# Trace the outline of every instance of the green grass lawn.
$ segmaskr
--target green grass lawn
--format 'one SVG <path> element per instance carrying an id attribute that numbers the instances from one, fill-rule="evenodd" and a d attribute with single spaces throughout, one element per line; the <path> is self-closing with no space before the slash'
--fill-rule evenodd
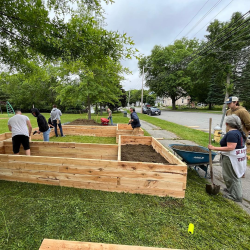
<path id="1" fill-rule="evenodd" d="M 68 240 L 98 242 L 114 244 L 136 245 L 183 249 L 249 249 L 250 243 L 250 216 L 232 201 L 224 199 L 221 194 L 214 196 L 209 196 L 205 190 L 206 180 L 198 176 L 195 171 L 189 169 L 188 174 L 186 194 L 185 199 L 178 199 L 135 194 L 117 193 L 35 184 L 0 181 L 0 249 L 7 249 L 11 250 L 20 249 L 39 249 L 41 242 L 45 238 Z M 206 147 L 208 139 L 208 134 L 203 132 L 184 127 L 176 124 L 165 122 L 159 119 L 139 114 L 140 118 L 175 133 L 183 139 L 194 141 Z M 128 119 L 120 113 L 113 115 L 114 123 L 120 122 L 127 123 Z M 188 234 L 189 223 L 194 223 L 194 234 Z M 66 118 L 74 120 L 79 117 L 75 115 L 63 115 L 66 123 Z M 71 135 L 59 140 L 70 140 Z M 36 124 L 35 118 L 31 117 L 32 124 Z M 77 141 L 82 139 L 78 137 Z"/>

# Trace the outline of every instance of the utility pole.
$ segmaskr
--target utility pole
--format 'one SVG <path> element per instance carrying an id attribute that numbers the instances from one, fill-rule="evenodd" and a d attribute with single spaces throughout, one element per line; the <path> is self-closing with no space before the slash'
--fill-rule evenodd
<path id="1" fill-rule="evenodd" d="M 130 104 L 130 91 L 132 90 L 129 90 L 129 95 L 128 102 L 127 106 L 128 105 L 129 108 Z"/>
<path id="2" fill-rule="evenodd" d="M 143 115 L 143 88 L 144 74 L 144 67 L 143 65 L 142 79 L 142 84 L 141 97 L 141 112 Z"/>

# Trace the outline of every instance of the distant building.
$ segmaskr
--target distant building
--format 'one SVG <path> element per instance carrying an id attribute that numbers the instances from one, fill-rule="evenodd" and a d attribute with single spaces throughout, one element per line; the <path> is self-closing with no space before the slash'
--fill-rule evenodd
<path id="1" fill-rule="evenodd" d="M 175 103 L 176 106 L 189 105 L 190 103 L 190 99 L 192 99 L 188 96 L 184 97 L 182 97 L 178 99 Z M 169 97 L 166 97 L 162 98 L 162 106 L 172 106 L 172 99 Z"/>

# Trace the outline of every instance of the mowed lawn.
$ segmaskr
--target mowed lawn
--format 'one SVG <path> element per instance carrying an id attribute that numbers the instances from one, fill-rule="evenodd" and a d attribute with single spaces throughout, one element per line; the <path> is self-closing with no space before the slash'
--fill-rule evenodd
<path id="1" fill-rule="evenodd" d="M 0 249 L 39 249 L 43 238 L 68 240 L 98 242 L 115 244 L 149 246 L 182 249 L 250 249 L 250 216 L 232 201 L 224 199 L 221 194 L 214 196 L 208 195 L 205 190 L 206 180 L 200 177 L 193 171 L 189 169 L 188 174 L 186 194 L 185 199 L 176 199 L 168 197 L 160 197 L 136 194 L 118 193 L 70 188 L 36 184 L 0 181 Z M 140 114 L 140 118 L 173 132 L 183 139 L 191 139 L 201 145 L 207 145 L 208 134 L 163 121 L 156 118 Z M 113 115 L 114 123 L 127 123 L 128 119 L 121 112 Z M 80 115 L 65 115 L 62 116 L 62 123 L 78 119 Z M 0 120 L 0 133 L 7 132 L 7 119 Z M 194 234 L 188 234 L 188 227 L 190 223 L 194 223 Z M 36 127 L 36 119 L 29 114 L 33 127 Z M 83 138 L 74 137 L 75 142 L 81 142 Z M 66 140 L 66 138 L 53 138 L 53 140 Z M 48 118 L 50 114 L 43 114 Z M 0 115 L 2 118 L 6 115 Z"/>

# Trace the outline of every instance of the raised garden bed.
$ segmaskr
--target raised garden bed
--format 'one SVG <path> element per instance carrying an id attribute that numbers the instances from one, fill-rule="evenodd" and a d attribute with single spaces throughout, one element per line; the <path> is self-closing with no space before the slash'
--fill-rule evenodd
<path id="1" fill-rule="evenodd" d="M 119 136 L 120 135 L 132 135 L 133 130 L 131 126 L 132 125 L 124 124 L 117 124 L 116 135 L 116 141 L 118 144 Z M 139 129 L 139 134 L 136 136 L 144 136 L 144 130 L 143 132 L 142 128 Z"/>
<path id="2" fill-rule="evenodd" d="M 11 140 L 5 138 L 9 137 L 5 134 L 0 136 L 2 138 L 0 150 L 1 150 L 0 159 L 0 180 L 5 180 L 26 182 L 47 184 L 108 191 L 117 192 L 126 192 L 162 196 L 168 196 L 184 198 L 186 186 L 187 166 L 152 137 L 136 136 L 119 136 L 119 141 L 118 145 L 114 144 L 90 144 L 55 142 L 30 142 L 32 156 L 25 156 L 23 150 L 20 151 L 20 155 L 12 155 L 12 144 Z M 127 144 L 132 145 L 139 145 L 137 144 L 152 146 L 154 150 L 162 156 L 169 164 L 135 161 L 121 161 L 121 150 L 122 146 Z"/>
<path id="3" fill-rule="evenodd" d="M 100 126 L 80 125 L 72 125 L 66 124 L 68 125 L 63 125 L 63 131 L 64 135 L 77 135 L 88 136 L 109 137 L 116 137 L 116 141 L 118 144 L 119 136 L 120 135 L 132 135 L 133 130 L 131 126 L 132 125 L 122 124 L 117 124 L 117 126 Z M 42 140 L 43 140 L 43 135 L 41 134 L 34 134 L 36 135 L 32 135 L 31 139 Z M 144 134 L 143 130 L 140 128 L 138 136 L 143 136 Z M 50 136 L 51 137 L 55 136 L 55 134 L 54 129 L 51 129 Z M 33 131 L 38 130 L 38 128 L 34 128 Z M 59 132 L 59 128 L 58 130 L 58 134 Z"/>

